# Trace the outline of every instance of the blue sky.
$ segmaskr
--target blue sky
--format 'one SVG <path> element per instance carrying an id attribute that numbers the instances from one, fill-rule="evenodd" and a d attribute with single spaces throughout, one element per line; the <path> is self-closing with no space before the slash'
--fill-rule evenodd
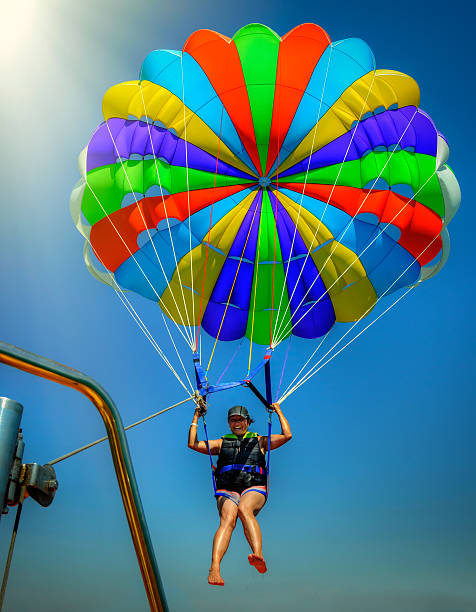
<path id="1" fill-rule="evenodd" d="M 475 362 L 473 257 L 472 150 L 474 84 L 471 10 L 463 2 L 401 5 L 395 3 L 237 2 L 230 8 L 219 2 L 60 2 L 23 2 L 2 11 L 3 136 L 0 240 L 2 255 L 1 339 L 81 370 L 98 380 L 116 400 L 125 425 L 182 399 L 184 395 L 112 291 L 91 278 L 82 261 L 82 240 L 69 217 L 69 194 L 78 177 L 76 157 L 101 119 L 101 99 L 109 85 L 136 78 L 142 59 L 154 48 L 180 48 L 190 33 L 199 28 L 215 29 L 229 36 L 247 22 L 265 23 L 282 35 L 301 22 L 313 21 L 326 29 L 333 41 L 356 35 L 371 46 L 379 68 L 397 69 L 414 77 L 421 87 L 421 107 L 430 114 L 450 142 L 450 163 L 462 187 L 462 207 L 450 226 L 453 252 L 440 275 L 416 290 L 282 405 L 295 433 L 292 442 L 272 455 L 271 499 L 260 515 L 270 573 L 261 577 L 246 563 L 247 547 L 238 528 L 223 566 L 226 588 L 213 590 L 206 585 L 212 535 L 217 523 L 207 459 L 186 449 L 186 436 L 193 408 L 187 404 L 128 434 L 128 441 L 171 610 L 242 610 L 244 605 L 260 610 L 322 610 L 326 612 L 476 612 L 476 516 L 473 377 Z M 59 492 L 49 510 L 29 502 L 25 506 L 7 594 L 5 610 L 147 610 L 147 603 L 120 499 L 107 445 L 102 445 L 58 465 Z M 0 393 L 24 404 L 25 460 L 43 463 L 105 434 L 99 417 L 88 400 L 70 390 L 3 366 L 0 370 Z M 227 407 L 239 400 L 256 415 L 258 431 L 265 428 L 263 409 L 244 389 L 213 399 L 208 420 L 212 437 L 225 432 Z M 169 349 L 157 307 L 139 298 L 134 303 L 160 344 Z M 288 362 L 286 377 L 290 380 L 311 349 L 297 343 Z M 0 523 L 0 554 L 5 557 L 14 514 Z"/>

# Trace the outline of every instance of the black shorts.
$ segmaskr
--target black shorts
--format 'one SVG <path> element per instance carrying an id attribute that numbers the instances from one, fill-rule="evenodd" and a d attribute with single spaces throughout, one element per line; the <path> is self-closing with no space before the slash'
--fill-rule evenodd
<path id="1" fill-rule="evenodd" d="M 258 485 L 243 489 L 241 487 L 237 487 L 240 491 L 232 491 L 224 489 L 217 489 L 215 493 L 216 498 L 220 497 L 224 497 L 231 500 L 238 506 L 243 495 L 247 493 L 252 491 L 262 493 L 267 499 L 267 488 L 264 486 Z"/>

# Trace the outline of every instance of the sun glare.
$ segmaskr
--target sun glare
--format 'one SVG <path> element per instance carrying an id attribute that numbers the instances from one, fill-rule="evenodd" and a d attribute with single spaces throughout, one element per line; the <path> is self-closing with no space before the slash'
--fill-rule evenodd
<path id="1" fill-rule="evenodd" d="M 1 11 L 0 40 L 0 56 L 2 60 L 8 63 L 13 62 L 18 53 L 23 54 L 24 47 L 30 47 L 36 43 L 34 40 L 35 23 L 39 12 L 40 4 L 37 0 L 18 0 L 14 3 L 5 3 Z"/>

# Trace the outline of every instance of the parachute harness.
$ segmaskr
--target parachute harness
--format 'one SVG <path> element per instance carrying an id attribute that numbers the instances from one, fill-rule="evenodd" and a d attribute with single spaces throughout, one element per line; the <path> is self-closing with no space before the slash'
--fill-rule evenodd
<path id="1" fill-rule="evenodd" d="M 209 385 L 204 371 L 201 365 L 199 352 L 195 352 L 193 356 L 197 385 L 193 398 L 203 420 L 204 431 L 210 463 L 214 494 L 216 494 L 215 467 L 211 453 L 207 428 L 206 419 L 207 404 L 206 399 L 208 394 L 240 386 L 247 386 L 264 405 L 268 413 L 267 451 L 266 468 L 267 479 L 266 490 L 266 498 L 269 494 L 269 478 L 272 424 L 272 414 L 274 411 L 272 407 L 272 392 L 271 381 L 270 360 L 273 349 L 270 346 L 266 351 L 263 361 L 242 380 L 224 383 L 218 383 L 214 385 Z M 265 398 L 252 382 L 251 379 L 264 368 L 266 391 L 266 396 Z"/>

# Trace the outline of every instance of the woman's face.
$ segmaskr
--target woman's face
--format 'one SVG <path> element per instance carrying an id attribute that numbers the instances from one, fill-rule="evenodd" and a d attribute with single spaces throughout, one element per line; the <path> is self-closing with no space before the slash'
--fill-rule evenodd
<path id="1" fill-rule="evenodd" d="M 235 416 L 230 417 L 229 422 L 230 429 L 235 435 L 239 436 L 243 436 L 246 432 L 248 428 L 249 424 L 247 419 L 243 417 L 238 415 L 233 415 Z"/>

